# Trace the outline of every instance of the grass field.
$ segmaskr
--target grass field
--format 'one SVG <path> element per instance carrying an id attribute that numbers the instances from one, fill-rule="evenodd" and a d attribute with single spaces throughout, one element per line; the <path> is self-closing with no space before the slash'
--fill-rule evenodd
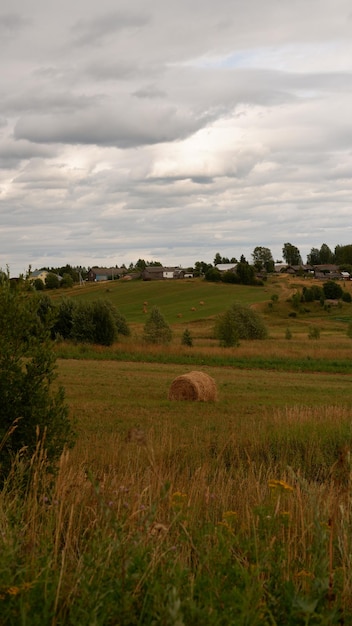
<path id="1" fill-rule="evenodd" d="M 32 481 L 26 493 L 21 492 L 22 466 L 19 462 L 0 496 L 1 553 L 0 564 L 0 624 L 110 625 L 161 624 L 166 626 L 199 625 L 297 626 L 352 623 L 352 516 L 351 413 L 352 399 L 350 354 L 352 342 L 346 335 L 352 304 L 324 310 L 318 303 L 290 318 L 293 309 L 287 299 L 299 286 L 296 281 L 279 278 L 262 289 L 203 283 L 117 283 L 110 287 L 95 285 L 74 290 L 75 297 L 92 298 L 99 294 L 111 298 L 132 325 L 132 335 L 109 348 L 57 344 L 58 380 L 64 385 L 71 416 L 77 431 L 77 445 L 62 457 L 56 479 L 47 474 L 41 444 L 32 463 Z M 220 348 L 212 337 L 213 318 L 236 300 L 257 307 L 270 329 L 266 341 L 248 341 L 233 349 Z M 168 401 L 168 388 L 175 377 L 196 368 L 215 378 L 219 399 L 213 403 Z M 169 347 L 148 348 L 141 341 L 144 301 L 159 306 L 174 329 L 174 339 Z M 183 328 L 190 327 L 195 339 L 193 349 L 179 345 Z M 318 340 L 308 340 L 309 325 L 316 324 L 322 332 Z M 289 325 L 293 339 L 284 338 Z M 278 302 L 271 301 L 271 294 L 278 293 Z"/>

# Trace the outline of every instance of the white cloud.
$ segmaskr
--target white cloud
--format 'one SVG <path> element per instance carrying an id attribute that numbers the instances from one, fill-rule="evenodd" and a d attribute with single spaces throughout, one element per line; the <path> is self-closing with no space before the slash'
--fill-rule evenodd
<path id="1" fill-rule="evenodd" d="M 200 258 L 211 262 L 217 250 L 227 256 L 250 255 L 255 245 L 267 245 L 279 259 L 283 243 L 289 240 L 300 248 L 303 258 L 313 246 L 351 243 L 350 208 L 352 137 L 350 120 L 352 85 L 352 12 L 348 0 L 310 0 L 308 12 L 306 1 L 219 0 L 217 4 L 204 0 L 201 12 L 195 0 L 180 0 L 172 5 L 158 0 L 146 4 L 140 0 L 102 1 L 80 0 L 53 5 L 40 0 L 3 0 L 0 13 L 0 266 L 9 264 L 12 272 L 22 271 L 28 266 L 132 262 L 140 257 L 159 258 L 162 262 L 190 265 Z"/>

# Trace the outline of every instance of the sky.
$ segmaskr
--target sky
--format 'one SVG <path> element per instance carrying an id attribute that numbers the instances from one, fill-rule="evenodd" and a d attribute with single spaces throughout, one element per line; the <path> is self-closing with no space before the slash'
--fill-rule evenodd
<path id="1" fill-rule="evenodd" d="M 351 190 L 352 186 L 352 4 L 347 0 L 163 0 L 0 0 L 0 268 L 9 268 L 12 277 L 31 269 L 66 265 L 99 266 L 129 265 L 140 258 L 172 266 L 192 266 L 197 260 L 212 263 L 217 252 L 229 258 L 244 255 L 250 261 L 255 246 L 269 247 L 275 260 L 282 260 L 282 246 L 288 242 L 298 247 L 304 262 L 312 247 L 352 244 Z"/>

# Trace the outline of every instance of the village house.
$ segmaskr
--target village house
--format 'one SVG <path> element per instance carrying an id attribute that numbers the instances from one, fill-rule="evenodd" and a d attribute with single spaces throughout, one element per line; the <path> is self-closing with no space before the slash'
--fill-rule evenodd
<path id="1" fill-rule="evenodd" d="M 108 268 L 93 267 L 88 271 L 87 278 L 88 282 L 98 282 L 110 280 L 117 280 L 126 273 L 126 269 L 122 268 Z"/>
<path id="2" fill-rule="evenodd" d="M 185 270 L 178 267 L 173 267 L 151 266 L 147 266 L 142 273 L 142 279 L 145 281 L 155 280 L 174 279 L 180 279 L 185 277 Z"/>

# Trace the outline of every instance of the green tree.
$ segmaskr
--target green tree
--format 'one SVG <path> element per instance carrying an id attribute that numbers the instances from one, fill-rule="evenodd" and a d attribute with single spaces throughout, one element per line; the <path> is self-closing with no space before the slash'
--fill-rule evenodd
<path id="1" fill-rule="evenodd" d="M 60 285 L 60 281 L 58 276 L 56 273 L 50 272 L 46 276 L 45 280 L 45 284 L 47 289 L 58 289 Z"/>
<path id="2" fill-rule="evenodd" d="M 63 288 L 72 288 L 74 281 L 71 275 L 67 273 L 64 273 L 60 285 Z"/>
<path id="3" fill-rule="evenodd" d="M 184 345 L 191 347 L 193 346 L 193 338 L 191 332 L 190 333 L 189 329 L 185 329 L 182 336 L 181 344 Z"/>
<path id="4" fill-rule="evenodd" d="M 63 451 L 64 446 L 73 444 L 74 436 L 65 401 L 63 388 L 54 384 L 56 377 L 56 358 L 50 338 L 51 316 L 43 314 L 39 317 L 38 310 L 39 301 L 22 289 L 11 289 L 8 280 L 2 283 L 0 287 L 0 409 L 0 441 L 2 441 L 2 450 L 0 468 L 2 481 L 9 470 L 14 456 L 21 451 L 22 457 L 29 459 L 35 451 L 38 435 L 43 437 L 49 461 L 54 465 Z"/>
<path id="5" fill-rule="evenodd" d="M 335 248 L 335 263 L 340 266 L 343 265 L 352 265 L 352 244 L 348 244 L 350 245 L 337 245 Z"/>
<path id="6" fill-rule="evenodd" d="M 253 310 L 248 307 L 236 303 L 227 311 L 218 317 L 215 324 L 215 336 L 226 346 L 237 345 L 239 339 L 265 339 L 268 333 L 262 318 Z"/>
<path id="7" fill-rule="evenodd" d="M 320 263 L 320 252 L 318 248 L 316 248 L 312 247 L 310 252 L 307 256 L 307 263 L 311 265 L 319 265 Z"/>
<path id="8" fill-rule="evenodd" d="M 194 276 L 196 276 L 200 277 L 204 276 L 209 268 L 212 268 L 212 265 L 203 261 L 198 261 L 195 263 L 194 270 Z"/>
<path id="9" fill-rule="evenodd" d="M 151 311 L 150 315 L 145 324 L 144 329 L 143 337 L 146 342 L 154 344 L 165 344 L 170 342 L 172 338 L 172 333 L 171 329 L 165 320 L 162 314 L 158 308 L 154 306 Z"/>
<path id="10" fill-rule="evenodd" d="M 237 265 L 236 270 L 237 275 L 241 284 L 248 285 L 255 283 L 255 270 L 253 266 L 248 263 L 242 254 L 240 261 Z"/>
<path id="11" fill-rule="evenodd" d="M 252 254 L 253 262 L 255 269 L 259 271 L 264 269 L 268 272 L 273 272 L 275 264 L 273 259 L 272 254 L 269 248 L 261 246 L 256 246 Z"/>
<path id="12" fill-rule="evenodd" d="M 302 264 L 302 260 L 299 249 L 295 246 L 290 243 L 285 243 L 282 250 L 283 257 L 288 265 L 300 265 Z"/>
<path id="13" fill-rule="evenodd" d="M 36 291 L 42 291 L 45 289 L 45 285 L 43 281 L 39 278 L 37 278 L 33 281 L 33 285 Z"/>
<path id="14" fill-rule="evenodd" d="M 318 264 L 332 264 L 334 261 L 334 254 L 326 243 L 323 243 L 320 249 L 319 255 L 320 257 L 320 263 Z"/>
<path id="15" fill-rule="evenodd" d="M 89 303 L 85 302 L 80 302 L 75 305 L 73 309 L 72 320 L 71 338 L 78 342 L 89 343 L 94 343 L 102 345 L 111 345 L 117 339 L 117 328 L 114 310 L 110 302 L 101 299 Z"/>
<path id="16" fill-rule="evenodd" d="M 227 347 L 234 347 L 239 345 L 239 334 L 237 324 L 236 317 L 233 310 L 230 309 L 218 316 L 215 322 L 214 333 L 215 337 L 220 340 L 220 345 Z"/>
<path id="17" fill-rule="evenodd" d="M 219 270 L 215 267 L 211 267 L 206 271 L 205 276 L 205 280 L 212 282 L 217 282 L 221 281 L 221 274 Z"/>
<path id="18" fill-rule="evenodd" d="M 324 283 L 323 284 L 323 288 L 324 294 L 326 299 L 339 299 L 341 298 L 343 294 L 343 290 L 339 284 L 334 281 L 330 280 Z"/>

